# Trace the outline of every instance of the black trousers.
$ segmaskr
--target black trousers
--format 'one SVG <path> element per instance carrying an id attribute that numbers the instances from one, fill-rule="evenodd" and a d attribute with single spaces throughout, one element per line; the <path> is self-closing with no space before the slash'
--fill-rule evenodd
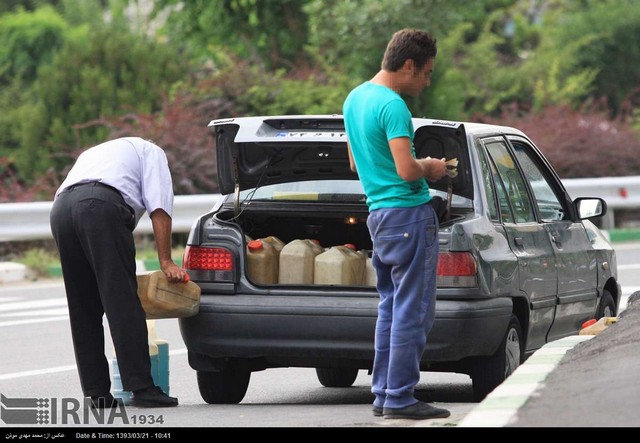
<path id="1" fill-rule="evenodd" d="M 108 186 L 94 182 L 74 186 L 60 194 L 54 202 L 50 216 L 51 229 L 59 251 L 68 304 L 72 336 L 82 389 L 85 396 L 105 395 L 110 392 L 111 384 L 108 361 L 105 355 L 105 343 L 102 317 L 106 314 L 115 350 L 124 390 L 130 391 L 153 386 L 148 346 L 148 334 L 145 314 L 137 294 L 135 254 L 135 244 L 132 232 L 135 226 L 134 211 L 126 204 L 118 191 Z"/>

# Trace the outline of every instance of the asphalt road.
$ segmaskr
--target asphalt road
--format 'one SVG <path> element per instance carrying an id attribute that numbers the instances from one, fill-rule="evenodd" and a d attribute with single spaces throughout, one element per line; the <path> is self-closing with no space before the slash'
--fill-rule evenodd
<path id="1" fill-rule="evenodd" d="M 354 385 L 348 388 L 325 388 L 318 382 L 314 368 L 290 368 L 272 369 L 252 374 L 248 393 L 239 405 L 208 405 L 202 399 L 198 391 L 195 371 L 189 367 L 185 348 L 175 319 L 155 320 L 157 337 L 169 343 L 170 394 L 179 397 L 180 406 L 176 408 L 146 409 L 127 407 L 128 421 L 120 419 L 112 421 L 111 426 L 135 426 L 144 429 L 188 428 L 199 427 L 267 428 L 304 427 L 355 427 L 359 428 L 420 427 L 426 426 L 443 427 L 455 426 L 477 403 L 473 403 L 470 377 L 462 374 L 423 373 L 416 393 L 420 399 L 442 405 L 453 412 L 450 418 L 427 421 L 391 420 L 372 416 L 371 409 L 370 377 L 365 371 L 361 371 Z M 101 426 L 103 422 L 81 416 L 76 421 L 71 415 L 62 413 L 62 403 L 81 402 L 82 396 L 75 365 L 66 304 L 62 282 L 59 280 L 0 285 L 0 393 L 10 399 L 36 398 L 58 403 L 57 411 L 50 411 L 48 426 Z M 106 328 L 106 355 L 113 356 L 112 345 Z M 4 417 L 0 422 L 0 427 L 8 425 Z"/>
<path id="2" fill-rule="evenodd" d="M 128 422 L 115 420 L 109 427 L 135 426 L 143 431 L 160 431 L 175 428 L 218 427 L 249 428 L 333 428 L 337 427 L 382 428 L 456 427 L 478 404 L 472 401 L 471 381 L 467 375 L 424 373 L 416 391 L 419 398 L 450 409 L 453 415 L 446 419 L 420 421 L 383 419 L 371 416 L 370 376 L 363 370 L 351 388 L 325 388 L 320 385 L 313 369 L 295 368 L 273 369 L 253 374 L 246 397 L 239 405 L 208 405 L 200 398 L 194 372 L 188 365 L 185 349 L 175 320 L 156 320 L 157 336 L 170 342 L 170 393 L 180 398 L 180 407 L 154 410 L 127 407 Z M 519 409 L 514 420 L 506 426 L 516 427 L 549 426 L 639 426 L 637 370 L 640 354 L 637 326 L 640 322 L 640 305 L 637 309 L 627 309 L 618 322 L 593 339 L 579 345 L 570 351 L 537 392 Z M 60 280 L 0 285 L 0 393 L 10 399 L 48 399 L 50 403 L 79 402 L 82 398 L 73 356 L 64 291 Z M 617 245 L 621 283 L 626 296 L 640 288 L 640 244 Z M 46 428 L 70 426 L 84 428 L 104 425 L 92 417 L 63 421 L 63 414 L 58 407 L 54 423 L 53 410 Z M 3 410 L 0 431 L 14 430 Z M 107 334 L 107 355 L 112 356 L 110 341 Z"/>

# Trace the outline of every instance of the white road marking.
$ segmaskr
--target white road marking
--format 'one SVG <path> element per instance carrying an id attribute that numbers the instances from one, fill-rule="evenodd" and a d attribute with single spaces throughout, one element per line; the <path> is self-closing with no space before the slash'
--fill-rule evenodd
<path id="1" fill-rule="evenodd" d="M 61 366 L 49 368 L 34 370 L 17 372 L 5 374 L 0 374 L 0 380 L 7 380 L 26 377 L 34 376 L 38 376 L 42 375 L 67 371 L 76 369 L 76 365 L 70 365 L 66 366 Z"/>
<path id="2" fill-rule="evenodd" d="M 68 309 L 65 307 L 61 308 L 44 309 L 25 311 L 19 311 L 11 312 L 0 314 L 0 318 L 5 317 L 32 317 L 37 316 L 41 317 L 48 316 L 59 316 L 64 315 L 68 316 Z"/>
<path id="3" fill-rule="evenodd" d="M 68 315 L 63 316 L 53 317 L 16 320 L 0 322 L 0 327 L 11 326 L 39 323 L 43 323 L 47 322 L 56 321 L 68 320 Z"/>
<path id="4" fill-rule="evenodd" d="M 68 313 L 67 302 L 65 298 L 30 300 L 25 301 L 25 297 L 11 297 L 9 302 L 3 297 L 0 302 L 0 318 L 13 318 L 12 320 L 0 321 L 0 327 L 6 327 L 47 322 L 68 320 Z M 28 318 L 16 319 L 16 317 L 30 317 Z"/>
<path id="5" fill-rule="evenodd" d="M 66 306 L 67 304 L 66 299 L 58 298 L 60 299 L 47 299 L 26 301 L 18 302 L 0 303 L 0 312 L 3 312 L 19 310 L 29 310 L 35 308 L 42 308 L 53 307 Z"/>
<path id="6" fill-rule="evenodd" d="M 19 300 L 24 300 L 24 297 L 20 296 L 2 296 L 0 299 L 0 304 L 5 303 L 11 302 Z"/>

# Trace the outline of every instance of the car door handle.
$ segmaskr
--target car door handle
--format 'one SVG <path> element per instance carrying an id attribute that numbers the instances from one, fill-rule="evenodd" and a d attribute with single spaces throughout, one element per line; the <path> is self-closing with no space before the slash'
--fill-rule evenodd
<path id="1" fill-rule="evenodd" d="M 519 247 L 524 247 L 524 243 L 522 238 L 520 237 L 514 237 L 514 244 Z"/>
<path id="2" fill-rule="evenodd" d="M 562 245 L 560 244 L 562 243 L 559 236 L 557 235 L 551 235 L 551 238 L 554 243 L 558 245 Z"/>

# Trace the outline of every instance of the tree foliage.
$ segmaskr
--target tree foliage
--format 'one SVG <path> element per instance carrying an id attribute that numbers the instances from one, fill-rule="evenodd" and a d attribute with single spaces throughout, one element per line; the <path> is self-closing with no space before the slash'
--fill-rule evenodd
<path id="1" fill-rule="evenodd" d="M 14 156 L 22 146 L 21 139 L 23 116 L 37 113 L 36 109 L 27 105 L 31 89 L 38 78 L 43 67 L 50 63 L 57 52 L 66 42 L 69 36 L 69 30 L 63 18 L 49 4 L 32 12 L 27 12 L 21 7 L 16 7 L 15 12 L 0 15 L 0 156 Z M 11 164 L 15 169 L 13 173 L 17 176 L 28 176 L 29 172 L 16 168 L 12 158 Z M 47 162 L 37 158 L 35 162 Z M 9 159 L 3 163 L 8 164 Z"/>
<path id="2" fill-rule="evenodd" d="M 338 113 L 349 90 L 377 73 L 389 36 L 403 26 L 429 30 L 437 38 L 439 50 L 431 86 L 419 97 L 407 99 L 414 115 L 455 120 L 483 119 L 512 122 L 532 135 L 557 151 L 549 154 L 565 176 L 579 174 L 640 173 L 640 166 L 622 149 L 623 162 L 602 161 L 599 169 L 588 168 L 572 151 L 587 150 L 595 157 L 611 151 L 611 144 L 633 147 L 640 127 L 640 71 L 634 68 L 640 63 L 640 10 L 632 0 L 479 0 L 471 2 L 464 0 L 220 0 L 202 1 L 156 0 L 153 14 L 148 16 L 144 0 L 3 0 L 0 4 L 0 180 L 17 191 L 3 194 L 0 198 L 46 195 L 82 148 L 126 132 L 148 137 L 168 146 L 181 193 L 211 192 L 215 166 L 194 160 L 199 154 L 204 158 L 213 147 L 201 132 L 210 119 L 246 115 Z M 609 111 L 611 130 L 601 131 Z M 580 139 L 580 130 L 590 135 L 590 144 Z M 589 125 L 580 127 L 580 115 Z M 188 140 L 181 149 L 178 139 Z"/>
<path id="3" fill-rule="evenodd" d="M 168 36 L 187 45 L 201 60 L 211 59 L 215 61 L 226 58 L 225 52 L 229 51 L 236 56 L 250 60 L 254 63 L 263 63 L 272 68 L 291 67 L 301 58 L 303 46 L 307 39 L 306 15 L 301 11 L 308 0 L 213 0 L 205 2 L 183 2 L 179 0 L 157 0 L 156 5 L 157 12 L 179 4 L 180 8 L 175 8 L 169 17 L 166 27 Z"/>
<path id="4" fill-rule="evenodd" d="M 336 77 L 326 78 L 322 73 L 311 71 L 300 73 L 298 78 L 289 78 L 284 71 L 277 71 L 271 76 L 264 76 L 263 82 L 248 85 L 247 89 L 243 90 L 237 98 L 238 104 L 245 110 L 244 114 L 249 115 L 341 114 L 344 98 L 348 92 L 348 87 Z"/>
<path id="5" fill-rule="evenodd" d="M 187 75 L 187 66 L 181 60 L 177 52 L 170 47 L 131 33 L 125 28 L 111 26 L 93 27 L 90 32 L 86 29 L 76 33 L 54 57 L 50 64 L 42 66 L 38 77 L 24 103 L 13 110 L 18 130 L 18 139 L 9 144 L 18 145 L 13 155 L 22 177 L 31 177 L 45 170 L 53 161 L 55 166 L 62 166 L 67 162 L 59 155 L 71 148 L 91 144 L 105 137 L 105 131 L 97 128 L 85 131 L 77 139 L 71 127 L 102 116 L 113 116 L 134 110 L 149 113 L 160 108 L 162 94 L 171 90 L 173 84 Z M 57 153 L 56 157 L 51 158 L 49 153 Z"/>
<path id="6" fill-rule="evenodd" d="M 575 108 L 590 96 L 597 73 L 597 66 L 582 67 L 577 62 L 577 57 L 594 37 L 587 34 L 558 48 L 554 47 L 549 39 L 547 31 L 553 24 L 546 24 L 541 18 L 542 10 L 533 2 L 526 8 L 520 3 L 497 9 L 486 15 L 482 26 L 476 26 L 469 20 L 453 28 L 442 43 L 442 54 L 438 58 L 438 70 L 442 73 L 434 81 L 434 86 L 425 96 L 432 112 L 442 118 L 459 119 L 469 119 L 485 115 L 499 115 L 501 110 L 507 103 L 518 102 L 521 108 L 540 110 L 546 106 L 565 104 Z"/>
<path id="7" fill-rule="evenodd" d="M 45 6 L 33 12 L 26 12 L 20 9 L 16 12 L 0 15 L 0 85 L 6 85 L 15 80 L 23 80 L 29 82 L 35 81 L 39 66 L 49 63 L 55 53 L 64 43 L 67 26 L 63 18 L 50 6 Z"/>
<path id="8" fill-rule="evenodd" d="M 0 3 L 0 14 L 8 12 L 14 12 L 20 9 L 29 11 L 34 10 L 39 6 L 46 4 L 56 5 L 60 0 L 3 0 Z"/>
<path id="9" fill-rule="evenodd" d="M 314 61 L 328 70 L 340 69 L 355 81 L 359 81 L 370 78 L 379 70 L 385 47 L 394 31 L 406 27 L 412 27 L 427 30 L 440 40 L 445 36 L 449 28 L 467 17 L 471 17 L 487 4 L 500 2 L 465 2 L 457 0 L 310 0 L 304 8 L 309 20 L 309 42 L 306 50 L 314 57 Z M 465 8 L 459 7 L 464 4 Z"/>
<path id="10" fill-rule="evenodd" d="M 548 24 L 545 28 L 545 39 L 540 52 L 547 56 L 555 53 L 559 61 L 564 55 L 565 70 L 560 76 L 569 78 L 580 72 L 592 71 L 594 75 L 593 89 L 590 95 L 597 99 L 605 96 L 614 112 L 618 112 L 622 104 L 640 84 L 640 72 L 637 68 L 640 63 L 640 11 L 637 0 L 585 0 L 581 2 L 561 2 L 562 7 L 547 16 Z M 579 49 L 569 54 L 564 52 L 563 48 L 575 46 L 577 42 L 581 42 Z"/>
<path id="11" fill-rule="evenodd" d="M 505 61 L 498 50 L 500 46 L 505 44 L 505 38 L 492 30 L 493 23 L 489 20 L 474 41 L 468 41 L 468 33 L 474 31 L 470 23 L 465 23 L 456 27 L 443 43 L 443 54 L 438 63 L 443 72 L 429 97 L 430 111 L 441 118 L 458 119 L 467 119 L 475 115 L 484 115 L 493 113 L 504 104 L 518 99 L 526 85 L 526 80 L 521 74 L 521 61 L 509 62 Z"/>

